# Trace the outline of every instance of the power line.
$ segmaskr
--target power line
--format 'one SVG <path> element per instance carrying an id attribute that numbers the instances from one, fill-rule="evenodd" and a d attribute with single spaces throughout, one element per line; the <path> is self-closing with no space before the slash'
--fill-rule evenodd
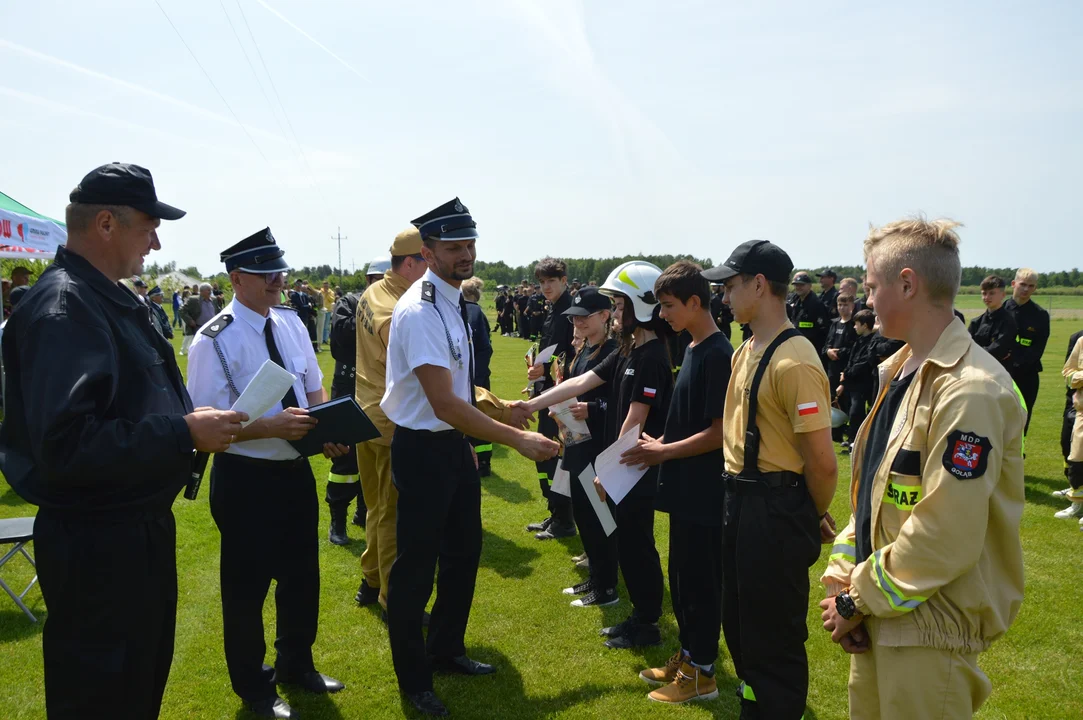
<path id="1" fill-rule="evenodd" d="M 215 83 L 186 42 L 179 30 L 170 18 L 161 4 L 158 0 L 154 0 L 156 4 L 180 40 L 234 119 L 251 142 L 265 162 L 270 163 L 268 159 L 247 129 L 241 121 Z"/>

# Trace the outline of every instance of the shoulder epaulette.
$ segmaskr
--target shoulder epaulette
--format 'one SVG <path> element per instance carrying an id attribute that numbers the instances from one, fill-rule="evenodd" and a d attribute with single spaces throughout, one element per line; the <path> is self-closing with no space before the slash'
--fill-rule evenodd
<path id="1" fill-rule="evenodd" d="M 231 324 L 234 318 L 229 314 L 223 314 L 204 327 L 201 333 L 210 338 L 215 338 L 227 327 Z"/>
<path id="2" fill-rule="evenodd" d="M 290 305 L 281 304 L 273 306 L 277 309 L 282 310 L 286 310 L 291 311 L 296 313 L 298 309 Z"/>
<path id="3" fill-rule="evenodd" d="M 422 281 L 421 297 L 422 301 L 435 304 L 435 294 L 436 292 L 434 284 L 430 281 Z"/>

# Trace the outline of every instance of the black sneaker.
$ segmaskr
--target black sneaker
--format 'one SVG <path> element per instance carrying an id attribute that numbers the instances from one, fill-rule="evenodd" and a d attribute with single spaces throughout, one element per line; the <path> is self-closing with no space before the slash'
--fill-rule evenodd
<path id="1" fill-rule="evenodd" d="M 551 516 L 538 523 L 532 523 L 526 526 L 526 530 L 530 532 L 539 532 L 547 530 L 553 522 L 553 518 Z"/>
<path id="2" fill-rule="evenodd" d="M 594 586 L 591 580 L 589 579 L 572 587 L 566 588 L 563 590 L 563 594 L 568 595 L 586 595 L 594 590 Z"/>
<path id="3" fill-rule="evenodd" d="M 568 537 L 572 537 L 576 535 L 576 528 L 574 523 L 563 524 L 553 521 L 546 530 L 538 533 L 534 536 L 538 540 L 547 540 Z"/>
<path id="4" fill-rule="evenodd" d="M 616 589 L 610 589 L 602 591 L 593 590 L 582 597 L 575 600 L 569 604 L 573 607 L 607 607 L 619 603 L 619 596 Z"/>
<path id="5" fill-rule="evenodd" d="M 362 606 L 369 605 L 377 602 L 379 597 L 379 588 L 374 588 L 368 585 L 367 581 L 364 578 L 361 582 L 359 589 L 355 597 L 355 601 Z"/>
<path id="6" fill-rule="evenodd" d="M 634 614 L 623 621 L 614 626 L 603 628 L 600 632 L 600 636 L 611 638 L 619 637 L 626 633 L 633 627 L 639 623 Z"/>
<path id="7" fill-rule="evenodd" d="M 610 638 L 603 644 L 612 649 L 627 649 L 660 645 L 661 641 L 660 631 L 656 623 L 636 623 L 620 636 Z"/>

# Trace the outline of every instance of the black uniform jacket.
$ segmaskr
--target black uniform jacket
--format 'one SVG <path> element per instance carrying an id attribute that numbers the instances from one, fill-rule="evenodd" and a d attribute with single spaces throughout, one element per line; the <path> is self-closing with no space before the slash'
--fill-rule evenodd
<path id="1" fill-rule="evenodd" d="M 1015 376 L 1023 376 L 1042 372 L 1043 368 L 1041 361 L 1050 335 L 1050 317 L 1048 312 L 1032 300 L 1022 305 L 1017 304 L 1013 298 L 1009 298 L 1004 304 L 1005 309 L 1012 315 L 1017 327 L 1017 345 L 1012 356 L 1011 373 Z"/>
<path id="2" fill-rule="evenodd" d="M 1017 331 L 1015 321 L 1005 306 L 993 311 L 988 310 L 970 322 L 969 333 L 976 343 L 983 348 L 1006 367 L 1010 367 L 1013 354 L 1015 350 Z"/>
<path id="3" fill-rule="evenodd" d="M 336 299 L 332 312 L 329 339 L 330 353 L 338 364 L 344 365 L 350 368 L 354 368 L 356 361 L 356 318 L 359 295 L 354 293 L 348 293 Z"/>
<path id="4" fill-rule="evenodd" d="M 557 347 L 554 353 L 554 358 L 564 355 L 564 365 L 560 368 L 566 377 L 570 364 L 574 358 L 575 352 L 572 342 L 574 327 L 562 313 L 571 306 L 571 297 L 569 292 L 565 291 L 557 300 L 546 317 L 541 332 L 541 337 L 538 350 L 542 350 L 556 343 Z M 547 389 L 553 386 L 554 382 L 550 372 L 552 362 L 545 364 L 545 383 L 542 389 Z"/>
<path id="5" fill-rule="evenodd" d="M 828 332 L 829 318 L 828 312 L 817 296 L 810 291 L 803 300 L 795 293 L 791 293 L 787 301 L 787 314 L 794 327 L 811 342 L 818 353 L 822 350 Z"/>
<path id="6" fill-rule="evenodd" d="M 168 508 L 190 476 L 193 456 L 193 441 L 183 416 L 193 410 L 170 344 L 151 326 L 148 308 L 129 290 L 111 281 L 79 255 L 61 246 L 53 264 L 16 308 L 3 334 L 3 359 L 7 372 L 6 416 L 0 431 L 0 469 L 11 486 L 27 501 L 42 507 L 87 513 L 124 508 Z"/>

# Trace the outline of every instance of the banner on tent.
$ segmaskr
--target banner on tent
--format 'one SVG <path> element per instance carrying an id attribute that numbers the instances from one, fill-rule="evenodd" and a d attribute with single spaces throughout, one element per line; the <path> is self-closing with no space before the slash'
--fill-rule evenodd
<path id="1" fill-rule="evenodd" d="M 26 254 L 43 253 L 51 257 L 55 252 L 57 247 L 66 243 L 67 234 L 65 228 L 49 220 L 25 215 L 0 208 L 0 252 L 21 252 Z"/>

